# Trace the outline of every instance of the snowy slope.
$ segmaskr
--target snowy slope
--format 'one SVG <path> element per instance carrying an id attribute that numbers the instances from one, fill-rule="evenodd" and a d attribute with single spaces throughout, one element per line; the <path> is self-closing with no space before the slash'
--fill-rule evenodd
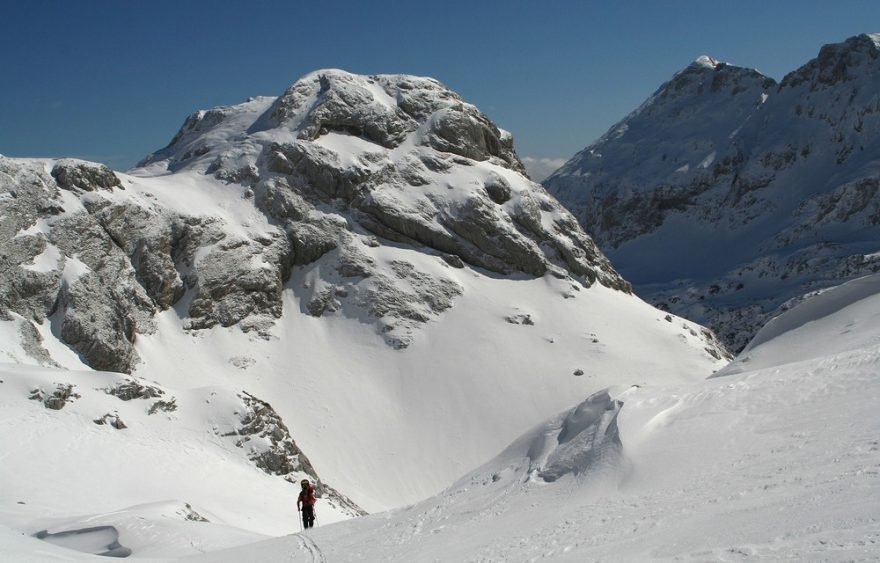
<path id="1" fill-rule="evenodd" d="M 255 98 L 238 105 L 196 112 L 168 146 L 125 175 L 81 160 L 0 159 L 0 282 L 0 356 L 3 360 L 1 448 L 14 453 L 41 444 L 37 454 L 3 458 L 0 518 L 10 545 L 31 545 L 17 535 L 105 526 L 97 531 L 47 538 L 81 543 L 98 552 L 108 537 L 143 556 L 183 555 L 296 531 L 294 481 L 306 475 L 321 482 L 320 524 L 405 505 L 436 494 L 538 422 L 611 384 L 674 384 L 702 378 L 727 364 L 722 349 L 706 329 L 651 307 L 636 297 L 566 210 L 524 175 L 508 134 L 435 80 L 393 75 L 366 78 L 330 69 L 305 76 L 277 98 Z M 102 390 L 129 377 L 163 394 L 126 402 Z M 58 384 L 81 396 L 53 410 Z M 148 414 L 154 402 L 175 396 L 176 411 Z M 190 509 L 211 522 L 186 521 Z M 116 411 L 127 428 L 113 428 Z"/>
<path id="2" fill-rule="evenodd" d="M 620 385 L 598 393 L 522 435 L 494 459 L 464 477 L 441 494 L 410 507 L 316 528 L 306 533 L 252 543 L 238 536 L 243 545 L 182 560 L 219 562 L 248 561 L 615 561 L 876 561 L 880 554 L 880 526 L 875 508 L 880 500 L 880 428 L 876 414 L 880 392 L 876 375 L 880 358 L 880 284 L 876 275 L 834 288 L 811 298 L 774 321 L 748 351 L 714 378 L 680 385 Z M 187 537 L 201 547 L 212 547 L 211 538 L 220 534 L 212 524 L 186 522 L 165 517 L 163 530 L 129 528 L 124 542 L 141 548 L 144 561 L 173 561 L 194 551 L 175 538 Z M 49 545 L 0 525 L 5 552 L 22 561 L 94 561 L 102 559 Z M 125 513 L 105 515 L 94 522 L 124 530 L 127 520 Z M 810 350 L 809 356 L 792 357 L 791 345 Z M 161 552 L 168 556 L 157 559 L 147 554 Z"/>
<path id="3" fill-rule="evenodd" d="M 649 302 L 711 327 L 733 350 L 741 349 L 783 301 L 877 270 L 880 157 L 880 41 L 877 34 L 864 34 L 821 48 L 819 55 L 778 83 L 753 71 L 701 57 L 660 88 L 644 105 L 610 129 L 609 133 L 579 153 L 543 183 L 571 210 L 616 266 Z"/>
<path id="4" fill-rule="evenodd" d="M 272 403 L 323 479 L 370 510 L 393 506 L 432 494 L 550 412 L 558 411 L 592 390 L 624 380 L 643 383 L 676 382 L 699 377 L 712 369 L 699 327 L 678 319 L 669 320 L 634 297 L 597 286 L 566 299 L 572 286 L 554 278 L 502 281 L 467 271 L 458 279 L 466 289 L 460 305 L 450 312 L 444 322 L 427 326 L 424 337 L 402 352 L 389 347 L 366 325 L 296 314 L 298 306 L 291 292 L 289 309 L 295 313 L 280 319 L 273 339 L 254 338 L 234 328 L 217 328 L 195 335 L 185 332 L 173 312 L 162 314 L 156 335 L 139 339 L 137 350 L 145 362 L 137 375 L 170 387 L 226 386 L 245 390 Z M 44 410 L 21 392 L 13 398 L 34 412 Z M 532 324 L 514 324 L 506 319 L 528 314 Z M 58 347 L 47 325 L 45 342 Z"/>
<path id="5" fill-rule="evenodd" d="M 406 509 L 350 521 L 296 536 L 211 555 L 211 561 L 268 560 L 294 555 L 296 561 L 312 561 L 316 552 L 325 561 L 624 561 L 645 560 L 718 561 L 876 561 L 880 556 L 880 526 L 875 509 L 880 501 L 880 424 L 876 415 L 880 390 L 876 374 L 880 360 L 880 305 L 877 276 L 829 290 L 780 317 L 775 324 L 790 327 L 755 342 L 754 347 L 716 378 L 680 386 L 619 387 L 599 394 L 520 437 L 497 458 L 467 476 L 438 497 Z M 810 351 L 809 357 L 793 358 L 789 351 L 793 342 Z"/>
<path id="6" fill-rule="evenodd" d="M 2 363 L 0 367 L 0 401 L 3 411 L 0 433 L 6 457 L 0 471 L 3 486 L 0 522 L 33 532 L 49 528 L 77 528 L 108 524 L 119 529 L 126 546 L 144 554 L 181 553 L 180 548 L 192 549 L 193 553 L 285 533 L 297 516 L 290 498 L 295 486 L 267 471 L 254 459 L 271 450 L 278 437 L 295 449 L 285 427 L 278 426 L 247 393 L 230 386 L 213 386 L 173 389 L 139 378 L 104 372 L 62 370 Z M 324 520 L 328 522 L 358 515 L 336 491 L 324 490 Z M 217 524 L 213 534 L 201 539 L 198 547 L 189 546 L 194 536 L 175 529 L 173 522 L 195 522 L 204 519 Z M 315 476 L 303 457 L 287 477 L 293 481 Z M 128 540 L 129 536 L 154 528 L 162 543 L 143 538 L 144 546 Z"/>

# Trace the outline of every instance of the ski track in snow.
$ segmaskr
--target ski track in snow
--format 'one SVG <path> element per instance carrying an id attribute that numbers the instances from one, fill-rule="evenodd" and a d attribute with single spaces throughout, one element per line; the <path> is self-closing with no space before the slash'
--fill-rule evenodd
<path id="1" fill-rule="evenodd" d="M 301 544 L 301 549 L 307 551 L 311 557 L 311 563 L 326 563 L 326 559 L 323 552 L 314 540 L 308 536 L 304 531 L 295 535 Z"/>

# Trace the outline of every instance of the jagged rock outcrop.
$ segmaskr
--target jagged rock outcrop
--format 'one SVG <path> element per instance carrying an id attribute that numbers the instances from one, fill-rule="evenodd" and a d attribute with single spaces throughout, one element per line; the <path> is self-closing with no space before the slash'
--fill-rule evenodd
<path id="1" fill-rule="evenodd" d="M 75 384 L 57 384 L 56 388 L 50 393 L 46 392 L 41 388 L 32 389 L 29 399 L 42 402 L 45 407 L 52 410 L 59 410 L 63 409 L 65 405 L 74 400 L 81 398 L 80 394 L 74 391 Z"/>
<path id="2" fill-rule="evenodd" d="M 124 421 L 120 418 L 118 414 L 114 413 L 107 413 L 102 416 L 93 420 L 95 424 L 100 426 L 107 425 L 117 430 L 122 430 L 128 428 Z"/>
<path id="3" fill-rule="evenodd" d="M 817 58 L 777 82 L 752 70 L 735 67 L 702 57 L 674 77 L 641 106 L 543 182 L 568 207 L 642 296 L 655 304 L 713 328 L 733 350 L 740 349 L 781 303 L 795 296 L 880 269 L 875 255 L 880 237 L 877 190 L 880 179 L 880 35 L 863 34 L 839 44 L 823 46 Z"/>
<path id="4" fill-rule="evenodd" d="M 122 188 L 121 182 L 111 169 L 104 165 L 70 159 L 64 159 L 54 165 L 51 171 L 51 175 L 55 180 L 60 188 L 71 191 L 82 191 L 111 190 L 115 188 Z"/>
<path id="5" fill-rule="evenodd" d="M 240 424 L 234 431 L 222 435 L 235 438 L 236 447 L 247 449 L 249 459 L 266 473 L 281 476 L 297 485 L 302 475 L 307 475 L 316 485 L 316 494 L 336 503 L 353 514 L 366 514 L 355 503 L 334 489 L 322 483 L 311 463 L 295 442 L 281 417 L 269 404 L 246 392 L 238 395 L 241 400 L 241 407 L 237 414 L 240 418 Z"/>
<path id="6" fill-rule="evenodd" d="M 130 261 L 97 219 L 83 207 L 62 196 L 60 186 L 39 162 L 18 161 L 0 157 L 0 207 L 4 216 L 0 246 L 0 275 L 3 289 L 0 293 L 0 315 L 7 316 L 11 311 L 40 324 L 51 316 L 53 325 L 66 343 L 79 352 L 86 362 L 97 369 L 129 371 L 138 360 L 132 345 L 137 333 L 150 333 L 154 328 L 152 316 L 156 308 L 138 281 Z M 62 161 L 51 170 L 70 189 L 87 192 L 117 185 L 107 175 L 106 167 Z"/>
<path id="7" fill-rule="evenodd" d="M 157 386 L 145 384 L 135 379 L 126 379 L 105 390 L 107 394 L 117 397 L 123 401 L 129 401 L 137 399 L 149 399 L 159 397 L 164 395 L 164 391 Z"/>

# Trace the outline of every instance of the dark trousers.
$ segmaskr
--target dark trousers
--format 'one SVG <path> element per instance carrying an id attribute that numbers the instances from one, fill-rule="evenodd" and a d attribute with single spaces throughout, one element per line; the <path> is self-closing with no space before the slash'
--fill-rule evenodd
<path id="1" fill-rule="evenodd" d="M 313 527 L 315 519 L 314 508 L 313 506 L 304 504 L 302 507 L 302 519 L 304 528 L 309 528 Z"/>

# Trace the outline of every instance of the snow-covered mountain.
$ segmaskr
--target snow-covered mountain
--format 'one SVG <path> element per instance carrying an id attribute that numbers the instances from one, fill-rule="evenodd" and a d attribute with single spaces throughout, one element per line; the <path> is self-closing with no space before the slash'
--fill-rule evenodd
<path id="1" fill-rule="evenodd" d="M 732 349 L 741 349 L 760 326 L 787 300 L 879 269 L 880 238 L 880 34 L 864 34 L 821 48 L 819 56 L 777 82 L 753 70 L 736 67 L 702 56 L 662 86 L 643 105 L 570 160 L 543 184 L 566 205 L 622 273 L 650 303 L 710 326 Z"/>
<path id="2" fill-rule="evenodd" d="M 197 553 L 296 529 L 295 481 L 305 476 L 321 482 L 320 524 L 411 503 L 435 494 L 541 420 L 612 384 L 678 384 L 704 377 L 726 364 L 723 349 L 704 328 L 651 307 L 635 296 L 570 214 L 540 186 L 527 180 L 508 133 L 498 129 L 484 114 L 433 79 L 397 75 L 365 76 L 327 69 L 304 76 L 277 98 L 264 97 L 192 114 L 170 144 L 125 174 L 78 159 L 0 159 L 0 355 L 7 363 L 0 376 L 0 444 L 9 455 L 0 466 L 0 524 L 27 534 L 112 525 L 120 543 L 142 555 Z M 176 538 L 166 543 L 138 535 L 146 528 Z M 108 527 L 94 532 L 100 547 L 114 544 Z M 204 526 L 193 541 L 181 527 Z"/>

